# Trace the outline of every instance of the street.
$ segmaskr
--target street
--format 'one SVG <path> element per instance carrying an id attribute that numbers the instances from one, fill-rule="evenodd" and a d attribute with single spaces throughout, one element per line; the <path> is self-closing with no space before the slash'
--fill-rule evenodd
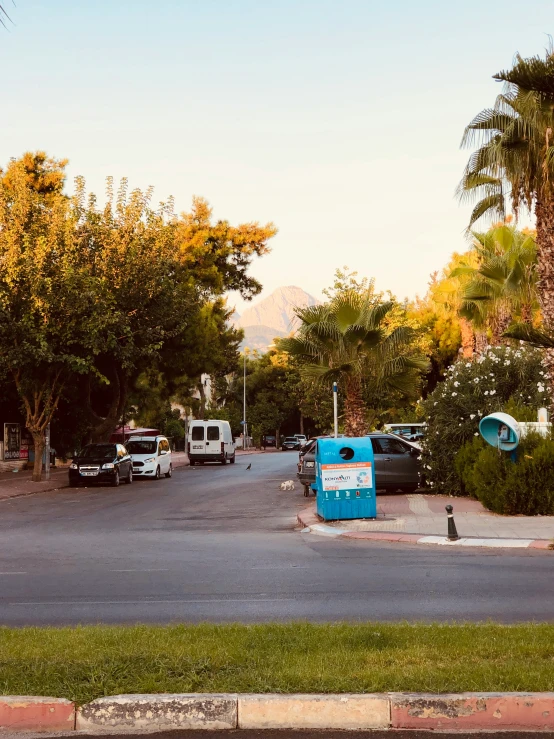
<path id="1" fill-rule="evenodd" d="M 297 511 L 307 504 L 297 483 L 295 492 L 278 489 L 283 480 L 295 479 L 297 453 L 270 453 L 240 457 L 235 465 L 210 465 L 176 470 L 172 479 L 134 482 L 131 486 L 65 489 L 0 502 L 0 622 L 4 625 L 200 621 L 369 620 L 417 620 L 436 621 L 493 619 L 504 622 L 553 620 L 554 614 L 554 577 L 551 552 L 525 550 L 495 551 L 466 551 L 410 545 L 328 539 L 295 531 Z"/>

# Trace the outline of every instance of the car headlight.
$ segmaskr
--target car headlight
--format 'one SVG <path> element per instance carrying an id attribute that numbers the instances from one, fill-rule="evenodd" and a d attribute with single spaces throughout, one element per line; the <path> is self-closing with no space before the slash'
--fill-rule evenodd
<path id="1" fill-rule="evenodd" d="M 114 464 L 112 463 L 105 463 L 104 465 L 103 463 L 102 469 L 106 469 L 106 470 L 110 469 L 114 469 Z"/>
<path id="2" fill-rule="evenodd" d="M 153 457 L 151 458 L 145 459 L 144 462 L 146 463 L 150 463 L 155 462 L 155 458 Z"/>
<path id="3" fill-rule="evenodd" d="M 69 469 L 78 469 L 78 465 L 75 463 L 71 463 Z"/>
<path id="4" fill-rule="evenodd" d="M 313 468 L 315 465 L 316 464 L 312 461 L 307 461 L 305 464 L 306 467 L 309 468 Z"/>

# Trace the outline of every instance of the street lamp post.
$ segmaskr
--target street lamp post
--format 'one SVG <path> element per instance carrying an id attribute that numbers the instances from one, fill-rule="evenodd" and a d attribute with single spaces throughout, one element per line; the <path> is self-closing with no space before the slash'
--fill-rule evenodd
<path id="1" fill-rule="evenodd" d="M 334 437 L 337 438 L 338 436 L 338 387 L 337 382 L 333 382 L 333 398 L 334 420 Z"/>
<path id="2" fill-rule="evenodd" d="M 246 415 L 246 347 L 244 348 L 243 369 L 243 449 L 246 449 L 247 430 Z"/>

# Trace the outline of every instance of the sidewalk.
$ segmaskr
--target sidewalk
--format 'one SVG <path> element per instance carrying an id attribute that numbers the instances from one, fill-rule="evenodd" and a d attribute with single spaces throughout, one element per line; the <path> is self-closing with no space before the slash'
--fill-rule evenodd
<path id="1" fill-rule="evenodd" d="M 554 516 L 502 516 L 489 512 L 477 501 L 466 498 L 452 498 L 444 496 L 419 494 L 377 495 L 377 520 L 352 520 L 324 522 L 316 515 L 315 502 L 298 516 L 299 522 L 313 533 L 347 538 L 410 542 L 414 543 L 498 547 L 541 548 L 547 549 L 554 540 Z M 446 540 L 447 526 L 446 505 L 453 505 L 454 519 L 460 539 L 457 543 Z"/>

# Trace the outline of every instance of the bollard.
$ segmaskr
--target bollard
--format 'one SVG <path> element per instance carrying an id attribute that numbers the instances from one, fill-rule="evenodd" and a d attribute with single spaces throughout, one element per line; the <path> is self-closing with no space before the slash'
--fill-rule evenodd
<path id="1" fill-rule="evenodd" d="M 448 521 L 448 537 L 447 537 L 449 541 L 455 541 L 459 539 L 453 515 L 453 506 L 448 504 L 445 508 L 447 513 Z"/>

